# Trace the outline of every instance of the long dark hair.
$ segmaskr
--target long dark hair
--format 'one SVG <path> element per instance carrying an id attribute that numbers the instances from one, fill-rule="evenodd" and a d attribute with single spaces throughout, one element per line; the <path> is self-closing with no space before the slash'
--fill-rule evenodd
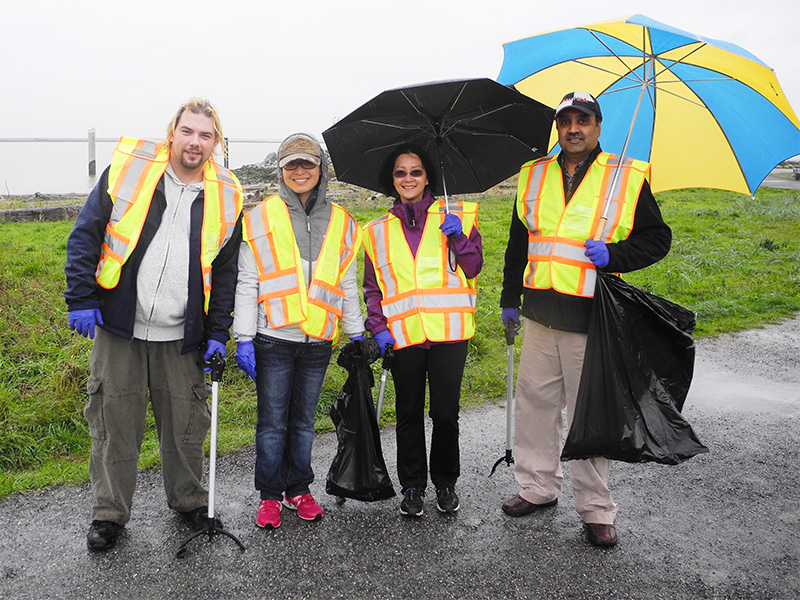
<path id="1" fill-rule="evenodd" d="M 394 186 L 393 175 L 394 166 L 397 158 L 401 155 L 406 154 L 415 154 L 419 157 L 426 172 L 428 183 L 425 189 L 431 191 L 437 188 L 438 180 L 438 173 L 435 168 L 434 164 L 427 152 L 418 145 L 410 144 L 402 144 L 396 147 L 385 160 L 381 169 L 379 180 L 383 193 L 398 199 L 399 195 Z"/>

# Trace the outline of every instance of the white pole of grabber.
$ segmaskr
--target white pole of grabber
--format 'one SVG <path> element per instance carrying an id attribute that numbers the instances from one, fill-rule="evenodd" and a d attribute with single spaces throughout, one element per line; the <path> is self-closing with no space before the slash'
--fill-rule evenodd
<path id="1" fill-rule="evenodd" d="M 89 176 L 96 176 L 96 137 L 94 128 L 90 128 L 88 132 L 88 172 Z"/>

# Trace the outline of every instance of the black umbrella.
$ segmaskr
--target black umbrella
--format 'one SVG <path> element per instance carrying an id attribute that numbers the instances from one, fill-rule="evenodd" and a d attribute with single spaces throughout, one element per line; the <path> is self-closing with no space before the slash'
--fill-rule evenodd
<path id="1" fill-rule="evenodd" d="M 522 164 L 543 155 L 547 149 L 554 116 L 552 109 L 514 90 L 487 78 L 436 82 L 384 91 L 322 133 L 339 180 L 384 193 L 392 191 L 383 188 L 379 176 L 386 159 L 399 144 L 409 143 L 422 147 L 440 168 L 440 181 L 431 192 L 435 194 L 453 194 L 482 192 L 517 173 Z"/>

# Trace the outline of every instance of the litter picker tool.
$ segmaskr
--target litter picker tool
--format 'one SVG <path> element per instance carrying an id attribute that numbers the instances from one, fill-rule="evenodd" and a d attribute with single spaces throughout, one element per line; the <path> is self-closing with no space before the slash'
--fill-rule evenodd
<path id="1" fill-rule="evenodd" d="M 506 411 L 506 423 L 507 427 L 506 436 L 506 446 L 505 455 L 500 457 L 494 464 L 489 475 L 491 477 L 500 463 L 504 462 L 509 466 L 513 464 L 514 460 L 512 452 L 513 444 L 514 410 L 513 379 L 514 381 L 514 350 L 515 338 L 521 327 L 510 320 L 505 325 L 504 332 L 507 344 L 507 366 Z"/>
<path id="2" fill-rule="evenodd" d="M 215 517 L 215 495 L 216 461 L 217 427 L 219 385 L 225 365 L 222 354 L 216 351 L 209 362 L 211 368 L 212 394 L 210 453 L 209 466 L 209 495 L 208 518 L 206 527 L 197 531 L 182 543 L 176 555 L 179 559 L 186 555 L 188 543 L 201 535 L 207 535 L 210 543 L 215 535 L 223 535 L 232 539 L 244 552 L 245 546 L 237 537 L 223 528 L 222 523 L 217 521 Z"/>

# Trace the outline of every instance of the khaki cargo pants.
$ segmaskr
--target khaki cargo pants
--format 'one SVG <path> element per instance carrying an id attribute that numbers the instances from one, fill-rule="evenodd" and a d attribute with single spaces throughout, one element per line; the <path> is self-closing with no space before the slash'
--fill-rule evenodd
<path id="1" fill-rule="evenodd" d="M 209 391 L 201 364 L 203 354 L 199 351 L 181 355 L 182 341 L 152 342 L 125 339 L 98 328 L 94 341 L 88 387 L 89 398 L 84 411 L 92 439 L 90 470 L 94 500 L 92 520 L 106 520 L 124 524 L 129 520 L 136 483 L 138 459 L 144 436 L 148 401 L 152 404 L 158 435 L 165 490 L 169 507 L 182 512 L 208 505 L 208 494 L 202 483 L 204 453 L 203 444 L 210 425 Z"/>

